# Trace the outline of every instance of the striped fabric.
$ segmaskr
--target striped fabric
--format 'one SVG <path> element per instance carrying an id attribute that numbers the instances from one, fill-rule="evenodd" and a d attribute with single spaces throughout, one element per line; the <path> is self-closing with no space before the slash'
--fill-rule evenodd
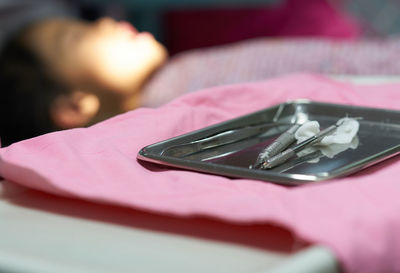
<path id="1" fill-rule="evenodd" d="M 229 45 L 190 51 L 175 55 L 153 78 L 144 89 L 143 105 L 152 107 L 160 105 L 182 94 L 218 85 L 257 81 L 285 74 L 304 72 L 328 74 L 364 75 L 391 75 L 400 74 L 400 63 L 397 58 L 400 54 L 400 37 L 383 40 L 353 41 L 333 41 L 317 39 L 269 39 L 265 38 L 250 40 Z"/>

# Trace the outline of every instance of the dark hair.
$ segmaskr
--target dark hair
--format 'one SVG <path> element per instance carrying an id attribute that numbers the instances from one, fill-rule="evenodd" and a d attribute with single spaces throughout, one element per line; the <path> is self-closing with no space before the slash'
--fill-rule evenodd
<path id="1" fill-rule="evenodd" d="M 57 129 L 51 120 L 50 115 L 50 106 L 55 97 L 65 92 L 65 88 L 52 79 L 42 62 L 32 51 L 22 45 L 16 37 L 6 44 L 0 56 L 0 135 L 2 146 L 6 146 L 18 141 L 40 135 Z"/>

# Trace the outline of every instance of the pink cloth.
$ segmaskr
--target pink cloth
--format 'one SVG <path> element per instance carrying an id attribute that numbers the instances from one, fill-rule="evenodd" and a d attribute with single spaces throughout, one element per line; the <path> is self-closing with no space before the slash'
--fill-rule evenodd
<path id="1" fill-rule="evenodd" d="M 295 187 L 287 187 L 248 179 L 231 179 L 224 177 L 168 168 L 148 163 L 138 162 L 136 156 L 140 148 L 152 143 L 292 99 L 307 98 L 317 101 L 399 109 L 400 94 L 398 85 L 359 86 L 335 82 L 317 75 L 297 75 L 264 82 L 234 85 L 209 89 L 189 94 L 157 109 L 139 109 L 108 120 L 86 129 L 76 129 L 53 133 L 18 143 L 0 150 L 0 173 L 7 179 L 29 187 L 60 195 L 90 200 L 96 202 L 115 204 L 158 213 L 185 217 L 200 215 L 240 224 L 257 223 L 272 223 L 288 228 L 300 239 L 328 246 L 334 251 L 346 272 L 370 273 L 375 272 L 400 272 L 400 185 L 398 179 L 400 163 L 396 158 L 345 178 Z"/>

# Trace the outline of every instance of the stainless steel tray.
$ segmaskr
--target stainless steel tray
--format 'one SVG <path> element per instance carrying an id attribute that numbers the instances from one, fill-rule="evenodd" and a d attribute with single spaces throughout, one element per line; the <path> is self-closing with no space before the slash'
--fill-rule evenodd
<path id="1" fill-rule="evenodd" d="M 139 159 L 165 165 L 170 166 L 231 177 L 254 179 L 289 185 L 296 185 L 314 181 L 320 181 L 350 174 L 400 153 L 400 111 L 315 102 L 301 99 L 281 104 L 244 116 L 144 147 L 138 154 Z M 250 169 L 249 166 L 254 163 L 260 151 L 294 123 L 306 120 L 317 120 L 323 128 L 333 124 L 339 119 L 346 116 L 353 117 L 361 117 L 358 138 L 359 143 L 356 149 L 348 149 L 331 158 L 327 158 L 318 152 L 301 157 L 297 157 L 279 166 L 269 170 Z M 310 159 L 320 159 L 317 163 L 310 163 Z"/>

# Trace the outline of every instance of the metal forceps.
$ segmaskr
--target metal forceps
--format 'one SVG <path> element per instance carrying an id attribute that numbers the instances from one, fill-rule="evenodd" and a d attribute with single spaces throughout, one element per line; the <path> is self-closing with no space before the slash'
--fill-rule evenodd
<path id="1" fill-rule="evenodd" d="M 267 123 L 253 125 L 249 125 L 220 132 L 213 135 L 202 138 L 201 139 L 181 144 L 168 147 L 162 151 L 162 155 L 178 157 L 184 157 L 200 152 L 210 149 L 233 143 L 266 133 L 271 129 L 275 129 L 279 131 L 280 127 L 288 128 L 289 123 L 282 123 L 271 122 Z"/>

